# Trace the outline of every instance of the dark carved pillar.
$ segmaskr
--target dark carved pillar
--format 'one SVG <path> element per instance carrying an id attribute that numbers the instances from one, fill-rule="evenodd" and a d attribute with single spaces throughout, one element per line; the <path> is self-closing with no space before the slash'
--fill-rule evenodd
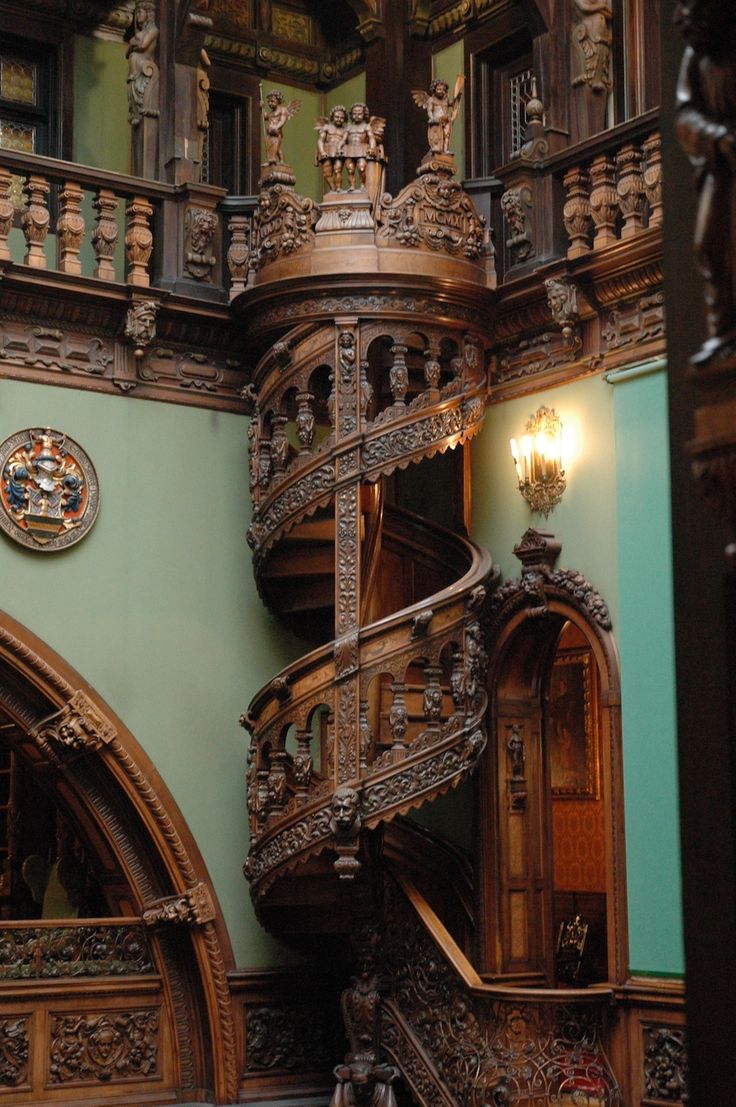
<path id="1" fill-rule="evenodd" d="M 384 20 L 379 34 L 368 44 L 366 52 L 366 99 L 372 114 L 389 118 L 384 144 L 388 161 L 386 180 L 387 189 L 395 195 L 414 176 L 426 149 L 426 135 L 422 117 L 411 101 L 411 90 L 427 88 L 431 77 L 431 48 L 428 40 L 415 37 L 408 23 L 409 6 L 405 0 L 395 0 L 384 5 Z"/>
<path id="2" fill-rule="evenodd" d="M 733 441 L 733 420 L 727 413 L 736 393 L 736 362 L 727 342 L 700 347 L 707 333 L 702 281 L 698 280 L 693 258 L 693 233 L 697 205 L 694 175 L 673 134 L 675 93 L 685 41 L 673 23 L 676 0 L 664 0 L 662 20 L 663 80 L 664 255 L 669 364 L 677 698 L 690 1085 L 692 1107 L 727 1107 L 736 1102 L 736 1068 L 731 1062 L 736 1011 L 736 840 L 736 588 L 733 557 L 729 563 L 724 551 L 733 534 L 700 495 L 693 476 L 690 443 L 704 432 L 697 419 L 697 410 L 705 401 L 710 419 L 716 420 L 719 392 L 710 394 L 706 383 L 721 374 L 720 393 L 724 413 L 722 447 Z M 727 89 L 733 109 L 735 60 L 732 4 L 723 2 L 683 4 L 699 24 L 700 35 L 720 54 L 721 76 L 718 80 L 711 59 L 703 56 L 697 65 L 698 89 L 691 107 L 708 115 L 716 89 Z M 736 176 L 731 177 L 719 241 L 713 256 L 732 261 L 734 249 L 733 199 Z M 724 496 L 736 494 L 736 467 L 722 471 Z M 711 319 L 710 339 L 724 338 L 715 316 Z M 728 162 L 719 155 L 706 161 L 727 173 Z M 700 350 L 703 360 L 695 367 L 688 360 Z M 733 288 L 727 291 L 727 304 L 733 309 Z M 722 120 L 729 100 L 716 109 Z M 733 111 L 729 128 L 733 143 Z"/>

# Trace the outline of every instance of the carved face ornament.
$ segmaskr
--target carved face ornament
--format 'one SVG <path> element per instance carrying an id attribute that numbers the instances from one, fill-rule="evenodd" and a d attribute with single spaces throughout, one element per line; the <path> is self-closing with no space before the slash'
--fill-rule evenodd
<path id="1" fill-rule="evenodd" d="M 332 815 L 337 829 L 344 833 L 351 829 L 356 820 L 358 813 L 358 794 L 354 789 L 347 787 L 341 787 L 334 794 L 331 805 Z"/>

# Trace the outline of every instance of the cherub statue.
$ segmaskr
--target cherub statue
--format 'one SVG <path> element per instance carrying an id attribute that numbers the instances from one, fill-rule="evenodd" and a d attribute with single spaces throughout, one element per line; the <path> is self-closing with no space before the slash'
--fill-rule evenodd
<path id="1" fill-rule="evenodd" d="M 342 190 L 342 178 L 345 154 L 346 126 L 348 114 L 344 106 L 339 104 L 332 108 L 327 118 L 321 116 L 315 125 L 318 135 L 316 162 L 322 168 L 323 192 Z"/>
<path id="2" fill-rule="evenodd" d="M 689 44 L 684 54 L 677 90 L 679 110 L 676 120 L 676 134 L 698 173 L 700 204 L 695 233 L 695 246 L 701 270 L 705 278 L 710 337 L 693 360 L 695 364 L 707 364 L 715 355 L 736 355 L 736 105 L 736 29 L 730 0 L 681 0 L 676 11 L 676 18 Z"/>
<path id="3" fill-rule="evenodd" d="M 367 105 L 361 102 L 356 102 L 351 106 L 347 130 L 345 153 L 349 188 L 356 189 L 356 178 L 358 188 L 364 187 L 366 178 L 367 160 L 377 156 L 377 143 L 373 125 L 376 120 L 370 117 Z"/>
<path id="4" fill-rule="evenodd" d="M 580 71 L 573 81 L 574 87 L 585 83 L 595 92 L 607 92 L 612 88 L 611 69 L 611 50 L 613 39 L 611 28 L 613 13 L 610 0 L 574 0 L 574 5 L 581 19 L 573 31 L 573 38 L 579 52 L 580 60 Z"/>
<path id="5" fill-rule="evenodd" d="M 449 154 L 452 128 L 457 117 L 465 81 L 464 76 L 458 76 L 455 83 L 453 97 L 449 99 L 449 86 L 443 79 L 437 78 L 432 81 L 428 93 L 420 90 L 412 90 L 412 96 L 416 104 L 427 111 L 429 149 L 431 154 Z"/>
<path id="6" fill-rule="evenodd" d="M 282 149 L 282 133 L 286 122 L 296 114 L 302 106 L 300 100 L 293 100 L 285 105 L 283 93 L 277 89 L 269 92 L 266 98 L 266 104 L 270 110 L 266 111 L 263 99 L 262 86 L 260 84 L 261 94 L 260 104 L 265 134 L 266 164 L 284 164 Z"/>

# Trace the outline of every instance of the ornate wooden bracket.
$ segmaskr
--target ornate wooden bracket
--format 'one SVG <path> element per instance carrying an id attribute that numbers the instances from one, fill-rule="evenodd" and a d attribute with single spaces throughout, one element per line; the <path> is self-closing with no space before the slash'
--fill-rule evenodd
<path id="1" fill-rule="evenodd" d="M 205 883 L 199 882 L 182 894 L 163 897 L 145 906 L 142 914 L 143 922 L 148 926 L 155 926 L 170 923 L 184 923 L 192 925 L 202 925 L 216 919 L 216 911 L 209 888 Z"/>
<path id="2" fill-rule="evenodd" d="M 117 732 L 114 726 L 95 706 L 82 690 L 77 690 L 62 708 L 38 725 L 31 733 L 41 750 L 53 760 L 57 760 L 57 753 L 72 753 L 93 752 L 110 743 L 116 738 Z"/>

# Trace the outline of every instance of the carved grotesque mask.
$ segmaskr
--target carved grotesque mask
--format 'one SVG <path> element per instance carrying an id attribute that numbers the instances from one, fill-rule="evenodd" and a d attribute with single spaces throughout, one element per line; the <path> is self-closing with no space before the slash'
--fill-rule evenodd
<path id="1" fill-rule="evenodd" d="M 355 822 L 358 814 L 358 794 L 353 788 L 343 787 L 337 790 L 333 797 L 331 807 L 333 820 L 337 829 L 342 832 L 346 832 L 350 830 Z"/>

